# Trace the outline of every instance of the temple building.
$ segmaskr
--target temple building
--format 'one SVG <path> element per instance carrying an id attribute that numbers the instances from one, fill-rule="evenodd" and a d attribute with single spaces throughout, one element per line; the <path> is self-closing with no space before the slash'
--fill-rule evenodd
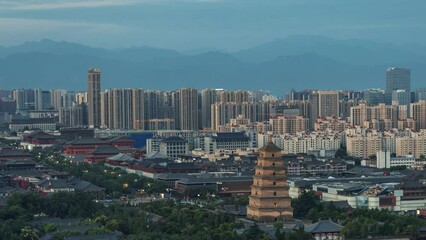
<path id="1" fill-rule="evenodd" d="M 279 148 L 270 141 L 267 145 L 259 149 L 259 153 L 255 174 L 253 178 L 253 185 L 251 185 L 251 194 L 249 197 L 249 202 L 247 218 L 262 222 L 271 222 L 285 220 L 289 220 L 293 218 L 293 210 L 291 207 L 291 199 L 289 196 L 289 187 L 286 179 L 284 161 L 282 160 L 281 149 Z"/>

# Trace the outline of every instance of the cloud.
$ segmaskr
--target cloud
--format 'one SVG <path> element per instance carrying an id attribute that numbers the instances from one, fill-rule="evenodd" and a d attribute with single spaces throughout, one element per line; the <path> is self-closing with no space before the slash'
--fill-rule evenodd
<path id="1" fill-rule="evenodd" d="M 8 0 L 0 1 L 0 8 L 4 9 L 15 10 L 46 10 L 59 9 L 82 8 L 92 8 L 113 6 L 132 5 L 141 3 L 152 2 L 158 2 L 163 0 L 46 0 L 38 1 L 32 0 L 26 1 L 22 0 L 18 1 Z"/>
<path id="2" fill-rule="evenodd" d="M 95 41 L 96 38 L 103 39 L 110 39 L 116 36 L 127 35 L 128 33 L 134 31 L 129 27 L 115 24 L 105 23 L 93 23 L 74 21 L 52 20 L 45 20 L 26 18 L 0 18 L 0 34 L 1 44 L 8 45 L 15 45 L 20 43 L 24 40 L 39 40 L 44 39 L 63 40 L 79 42 L 88 42 Z"/>
<path id="3" fill-rule="evenodd" d="M 46 10 L 61 9 L 84 8 L 93 8 L 115 6 L 138 5 L 138 4 L 151 3 L 176 2 L 204 2 L 209 3 L 223 1 L 221 0 L 43 0 L 39 1 L 35 0 L 0 0 L 0 8 L 3 10 Z"/>

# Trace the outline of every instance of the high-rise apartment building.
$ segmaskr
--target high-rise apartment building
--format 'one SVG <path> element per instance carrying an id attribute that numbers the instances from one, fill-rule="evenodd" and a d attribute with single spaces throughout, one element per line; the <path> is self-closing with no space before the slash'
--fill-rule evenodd
<path id="1" fill-rule="evenodd" d="M 52 106 L 54 110 L 58 110 L 62 107 L 68 107 L 72 106 L 72 104 L 65 106 L 64 102 L 66 98 L 67 90 L 55 89 L 54 90 L 50 90 L 51 101 L 50 105 Z"/>
<path id="2" fill-rule="evenodd" d="M 102 126 L 114 129 L 144 129 L 145 118 L 144 117 L 144 93 L 143 89 L 110 89 L 102 93 L 101 100 L 101 111 L 102 115 L 101 120 Z"/>
<path id="3" fill-rule="evenodd" d="M 274 117 L 269 120 L 272 130 L 272 134 L 294 134 L 298 132 L 302 132 L 308 130 L 308 119 L 302 116 L 278 116 Z"/>
<path id="4" fill-rule="evenodd" d="M 318 117 L 340 117 L 339 96 L 339 91 L 313 91 L 312 95 L 311 116 L 309 117 L 310 121 L 310 127 L 313 128 L 315 122 Z"/>
<path id="5" fill-rule="evenodd" d="M 176 91 L 176 96 L 175 100 L 177 109 L 176 110 L 177 116 L 175 116 L 177 121 L 175 121 L 177 127 L 181 130 L 198 130 L 198 93 L 196 89 L 190 88 L 183 88 L 185 89 L 180 89 Z"/>
<path id="6" fill-rule="evenodd" d="M 87 94 L 88 112 L 88 124 L 92 126 L 100 126 L 101 124 L 101 73 L 100 69 L 96 68 L 90 68 L 88 71 L 88 90 Z"/>
<path id="7" fill-rule="evenodd" d="M 386 84 L 385 97 L 385 101 L 387 104 L 391 104 L 392 100 L 392 95 L 393 91 L 398 90 L 405 90 L 406 92 L 410 92 L 410 70 L 405 68 L 391 67 L 390 67 L 386 69 Z"/>
<path id="8" fill-rule="evenodd" d="M 426 129 L 426 101 L 419 101 L 421 102 L 412 103 L 410 106 L 410 118 L 412 118 L 416 123 L 416 130 L 425 129 Z"/>
<path id="9" fill-rule="evenodd" d="M 200 126 L 204 129 L 210 129 L 212 128 L 211 119 L 211 107 L 213 103 L 214 105 L 217 101 L 218 90 L 214 89 L 205 89 L 201 91 L 200 92 L 201 101 L 200 112 L 201 124 Z"/>
<path id="10" fill-rule="evenodd" d="M 364 103 L 361 103 L 357 106 L 351 107 L 350 118 L 349 118 L 351 126 L 363 126 L 379 130 L 389 130 L 392 128 L 396 128 L 398 124 L 399 110 L 398 106 L 394 105 L 390 105 L 380 104 L 377 106 L 368 106 Z M 400 116 L 406 115 L 406 111 L 405 113 Z"/>

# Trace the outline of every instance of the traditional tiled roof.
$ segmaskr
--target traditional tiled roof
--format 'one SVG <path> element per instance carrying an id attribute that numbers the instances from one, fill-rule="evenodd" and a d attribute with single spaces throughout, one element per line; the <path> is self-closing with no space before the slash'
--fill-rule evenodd
<path id="1" fill-rule="evenodd" d="M 33 132 L 25 136 L 26 138 L 30 138 L 45 139 L 54 139 L 57 137 L 55 136 L 54 136 L 45 132 L 41 131 L 37 131 Z"/>
<path id="2" fill-rule="evenodd" d="M 330 201 L 330 203 L 334 206 L 339 209 L 350 209 L 352 208 L 349 204 L 347 200 L 345 201 Z"/>
<path id="3" fill-rule="evenodd" d="M 272 142 L 268 142 L 268 144 L 259 149 L 259 151 L 272 152 L 280 152 L 282 149 L 278 147 L 273 143 Z"/>
<path id="4" fill-rule="evenodd" d="M 102 140 L 95 138 L 81 138 L 74 140 L 67 143 L 67 144 L 72 145 L 91 145 L 102 144 L 102 145 L 106 144 L 106 142 Z"/>
<path id="5" fill-rule="evenodd" d="M 102 145 L 97 147 L 96 148 L 95 150 L 90 153 L 92 154 L 118 154 L 119 152 L 117 148 L 112 146 L 106 145 Z"/>
<path id="6" fill-rule="evenodd" d="M 36 185 L 40 187 L 45 188 L 49 187 L 55 189 L 61 189 L 66 188 L 78 190 L 85 192 L 95 192 L 102 191 L 105 189 L 100 187 L 99 187 L 91 183 L 74 177 L 71 177 L 67 179 L 46 179 L 36 184 Z"/>
<path id="7" fill-rule="evenodd" d="M 5 149 L 0 151 L 0 157 L 3 156 L 22 156 L 20 155 L 28 156 L 30 158 L 33 156 L 29 153 L 25 152 L 21 150 L 15 149 Z"/>
<path id="8" fill-rule="evenodd" d="M 164 155 L 157 151 L 153 151 L 146 155 L 145 156 L 146 159 L 168 159 L 168 156 Z"/>
<path id="9" fill-rule="evenodd" d="M 9 149 L 13 149 L 13 147 L 2 143 L 0 143 L 0 151 L 2 149 L 6 149 L 4 150 Z"/>
<path id="10" fill-rule="evenodd" d="M 89 182 L 81 180 L 80 182 L 74 185 L 75 189 L 78 190 L 85 192 L 95 192 L 102 191 L 105 189 L 100 187 L 99 187 Z"/>
<path id="11" fill-rule="evenodd" d="M 340 232 L 343 227 L 340 225 L 331 221 L 332 220 L 321 220 L 317 222 L 306 227 L 305 227 L 304 231 L 312 234 L 315 233 L 335 233 Z"/>
<path id="12" fill-rule="evenodd" d="M 172 169 L 198 169 L 200 168 L 193 163 L 169 163 L 168 162 L 167 167 L 169 170 Z"/>
<path id="13" fill-rule="evenodd" d="M 106 159 L 107 160 L 112 161 L 129 162 L 134 161 L 135 159 L 127 154 L 125 153 L 119 153 L 119 154 L 112 156 Z"/>

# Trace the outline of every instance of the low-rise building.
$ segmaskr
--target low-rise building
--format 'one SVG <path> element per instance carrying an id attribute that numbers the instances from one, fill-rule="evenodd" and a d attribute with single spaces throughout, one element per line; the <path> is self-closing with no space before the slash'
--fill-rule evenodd
<path id="1" fill-rule="evenodd" d="M 243 132 L 218 132 L 220 133 L 215 133 L 211 136 L 206 136 L 204 140 L 204 151 L 208 153 L 214 153 L 217 149 L 224 150 L 231 150 L 246 149 L 250 147 L 250 138 Z"/>
<path id="2" fill-rule="evenodd" d="M 169 137 L 162 140 L 159 145 L 159 152 L 164 155 L 168 156 L 169 158 L 174 159 L 181 155 L 186 155 L 190 152 L 189 151 L 188 141 L 181 137 L 173 136 L 175 137 Z"/>

